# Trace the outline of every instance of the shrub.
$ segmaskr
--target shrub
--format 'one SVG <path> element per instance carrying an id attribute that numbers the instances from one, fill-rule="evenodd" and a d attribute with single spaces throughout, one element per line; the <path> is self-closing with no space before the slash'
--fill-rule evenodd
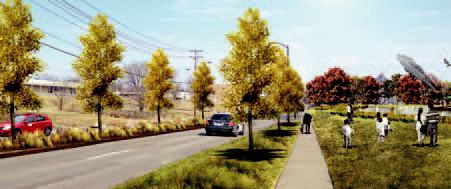
<path id="1" fill-rule="evenodd" d="M 43 139 L 45 146 L 49 147 L 53 147 L 54 146 L 51 139 L 49 138 L 51 137 L 44 137 Z"/>
<path id="2" fill-rule="evenodd" d="M 8 150 L 13 149 L 14 146 L 10 138 L 7 138 L 3 140 L 2 145 L 5 150 Z"/>
<path id="3" fill-rule="evenodd" d="M 165 133 L 167 131 L 165 127 L 164 128 L 164 124 L 160 124 L 159 126 L 158 124 L 158 133 Z"/>
<path id="4" fill-rule="evenodd" d="M 108 130 L 108 131 L 110 135 L 110 137 L 126 137 L 127 135 L 126 131 L 120 128 L 115 127 Z"/>
<path id="5" fill-rule="evenodd" d="M 34 147 L 41 148 L 45 147 L 45 145 L 43 140 L 44 139 L 40 137 L 36 137 L 34 138 L 35 142 L 34 141 L 35 145 Z"/>
<path id="6" fill-rule="evenodd" d="M 88 129 L 88 132 L 90 136 L 93 141 L 100 141 L 101 139 L 98 132 L 97 131 L 97 130 L 92 129 Z"/>

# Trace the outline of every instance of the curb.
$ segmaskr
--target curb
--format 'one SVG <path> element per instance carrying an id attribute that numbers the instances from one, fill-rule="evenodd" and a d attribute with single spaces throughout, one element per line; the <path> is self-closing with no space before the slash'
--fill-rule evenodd
<path id="1" fill-rule="evenodd" d="M 200 126 L 197 126 L 199 127 L 194 127 L 182 130 L 166 132 L 164 132 L 156 134 L 145 134 L 137 135 L 129 137 L 117 137 L 105 139 L 99 141 L 87 142 L 80 142 L 69 144 L 65 144 L 57 146 L 51 147 L 38 148 L 34 148 L 19 150 L 12 151 L 0 152 L 0 159 L 10 158 L 12 157 L 21 156 L 40 153 L 61 150 L 75 148 L 94 145 L 99 144 L 118 141 L 133 139 L 148 137 L 166 134 L 181 132 L 193 130 L 201 129 L 204 127 Z"/>

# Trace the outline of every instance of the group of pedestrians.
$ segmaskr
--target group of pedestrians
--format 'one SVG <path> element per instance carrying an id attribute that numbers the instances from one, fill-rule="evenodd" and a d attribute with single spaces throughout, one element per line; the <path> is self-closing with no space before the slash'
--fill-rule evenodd
<path id="1" fill-rule="evenodd" d="M 386 113 L 383 114 L 383 118 L 381 118 L 380 112 L 377 112 L 376 115 L 376 131 L 377 141 L 380 143 L 384 143 L 385 139 L 388 135 L 391 130 L 390 122 L 388 119 L 388 114 Z"/>
<path id="2" fill-rule="evenodd" d="M 433 104 L 429 103 L 428 106 L 429 111 L 425 114 L 423 113 L 423 109 L 419 107 L 418 113 L 416 117 L 416 129 L 418 137 L 418 143 L 420 147 L 424 146 L 424 138 L 427 133 L 430 137 L 430 141 L 429 146 L 434 147 L 437 145 L 438 125 L 440 117 L 437 111 L 434 110 Z M 392 130 L 390 122 L 388 118 L 388 114 L 384 113 L 381 118 L 381 113 L 377 111 L 375 120 L 376 122 L 376 141 L 383 144 L 386 138 Z M 347 108 L 347 118 L 343 122 L 344 126 L 340 129 L 343 136 L 344 143 L 343 147 L 346 148 L 352 147 L 351 138 L 354 131 L 351 126 L 352 118 L 352 106 L 349 104 Z"/>

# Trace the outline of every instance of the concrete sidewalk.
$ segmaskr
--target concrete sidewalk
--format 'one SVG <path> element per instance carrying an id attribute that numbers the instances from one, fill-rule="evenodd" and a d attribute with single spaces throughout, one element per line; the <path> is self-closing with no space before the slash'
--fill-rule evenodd
<path id="1" fill-rule="evenodd" d="M 276 189 L 298 189 L 300 188 L 305 189 L 313 188 L 311 189 L 326 189 L 333 188 L 330 176 L 328 170 L 327 165 L 323 156 L 313 128 L 311 128 L 311 134 L 302 134 L 297 140 L 283 172 L 279 179 Z"/>

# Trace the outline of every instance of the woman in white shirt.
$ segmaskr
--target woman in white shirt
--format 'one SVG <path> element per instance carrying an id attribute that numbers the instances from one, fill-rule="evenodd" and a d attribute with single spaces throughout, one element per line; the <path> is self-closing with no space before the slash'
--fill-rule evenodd
<path id="1" fill-rule="evenodd" d="M 416 118 L 416 128 L 418 139 L 418 143 L 421 147 L 422 146 L 424 145 L 423 140 L 424 142 L 424 138 L 426 131 L 426 129 L 424 123 L 425 119 L 425 115 L 423 113 L 423 108 L 419 108 L 418 111 Z M 422 128 L 423 126 L 423 130 Z"/>
<path id="2" fill-rule="evenodd" d="M 377 112 L 376 117 L 376 130 L 377 140 L 379 143 L 383 143 L 384 142 L 385 132 L 382 118 L 381 117 L 379 112 Z"/>

